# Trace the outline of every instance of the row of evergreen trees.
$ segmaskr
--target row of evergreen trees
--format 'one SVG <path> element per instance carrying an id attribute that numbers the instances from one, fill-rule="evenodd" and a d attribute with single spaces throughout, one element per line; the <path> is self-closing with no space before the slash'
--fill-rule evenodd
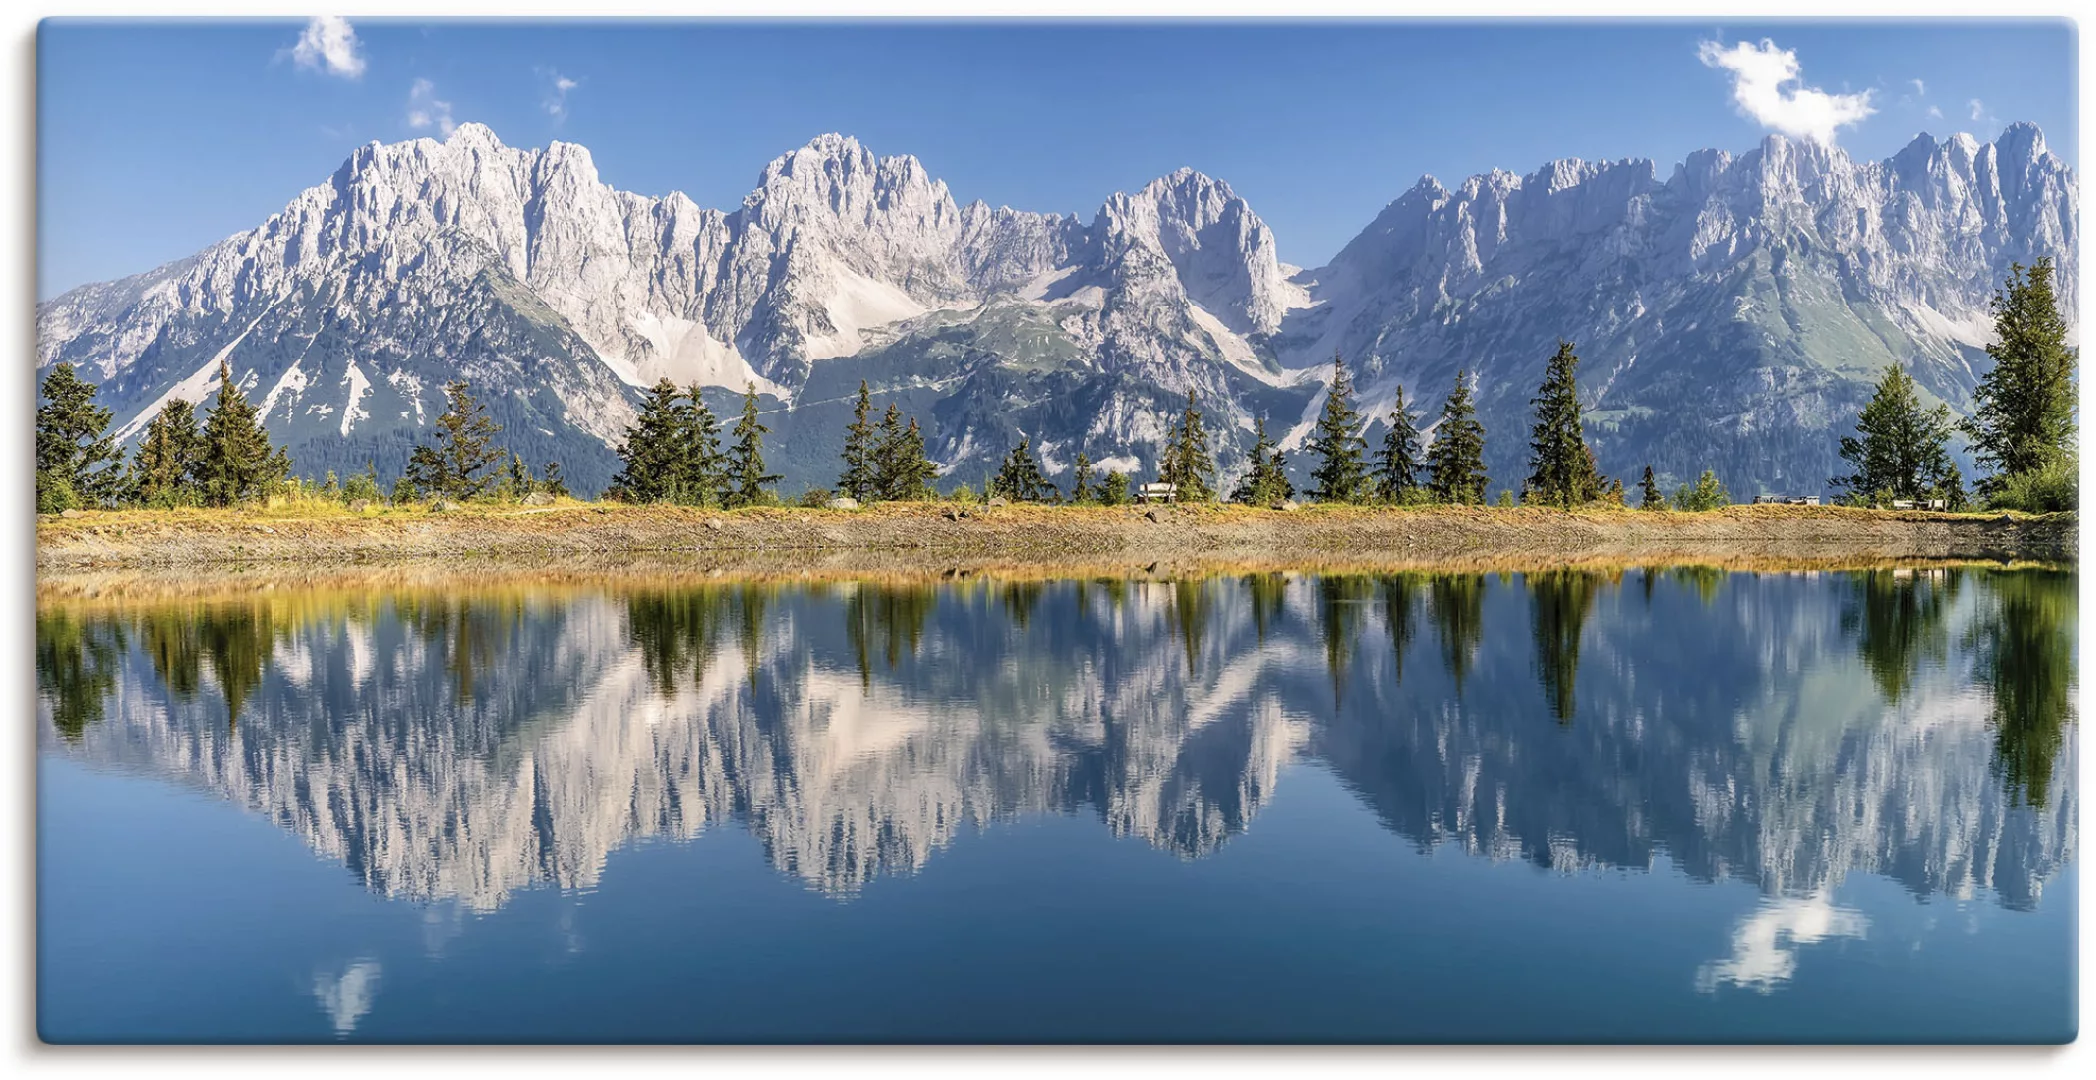
<path id="1" fill-rule="evenodd" d="M 2057 305 L 2051 259 L 2039 259 L 2031 268 L 2015 265 L 1990 305 L 1995 319 L 1995 341 L 1986 348 L 1995 364 L 1974 390 L 1974 411 L 1961 425 L 1953 421 L 1948 405 L 1923 406 L 1915 380 L 1899 365 L 1889 366 L 1859 417 L 1856 435 L 1842 438 L 1839 454 L 1855 471 L 1830 481 L 1852 503 L 1883 506 L 1895 500 L 1943 500 L 1950 509 L 1963 509 L 1968 499 L 1949 444 L 1955 434 L 1967 436 L 1977 464 L 1986 472 L 1976 487 L 1992 505 L 2034 510 L 2071 510 L 2078 505 L 2075 380 L 2078 351 L 2067 343 L 2067 324 Z"/>
<path id="2" fill-rule="evenodd" d="M 149 422 L 128 466 L 109 431 L 112 412 L 93 403 L 100 387 L 81 379 L 70 363 L 57 364 L 43 382 L 36 418 L 36 493 L 39 512 L 56 512 L 81 507 L 209 505 L 228 506 L 273 493 L 290 473 L 286 451 L 272 445 L 243 389 L 232 378 L 228 364 L 220 361 L 220 389 L 214 405 L 199 424 L 194 403 L 173 396 Z"/>
<path id="3" fill-rule="evenodd" d="M 231 506 L 310 489 L 324 498 L 378 503 L 383 497 L 375 465 L 340 482 L 332 471 L 317 485 L 291 478 L 288 451 L 272 442 L 244 388 L 233 377 L 228 363 L 220 360 L 218 396 L 200 422 L 195 403 L 171 396 L 151 418 L 129 462 L 125 463 L 110 431 L 111 410 L 93 404 L 100 387 L 81 379 L 69 363 L 56 364 L 42 384 L 36 429 L 36 491 L 39 512 L 52 513 L 77 508 Z M 398 504 L 425 498 L 463 500 L 497 496 L 523 498 L 537 491 L 556 496 L 567 494 L 559 462 L 549 462 L 538 476 L 518 457 L 494 444 L 500 429 L 463 380 L 446 384 L 447 406 L 426 442 L 415 447 L 404 474 L 392 486 L 391 499 Z"/>
<path id="4" fill-rule="evenodd" d="M 1898 364 L 1888 369 L 1839 452 L 1855 471 L 1831 481 L 1850 501 L 1867 504 L 1941 499 L 1956 510 L 1968 501 L 1949 443 L 1964 433 L 1986 474 L 1978 490 L 1996 504 L 2063 510 L 2076 504 L 2074 380 L 2077 358 L 2057 303 L 2049 258 L 2014 268 L 1993 302 L 1997 340 L 1986 348 L 1996 364 L 1975 390 L 1973 416 L 1955 425 L 1947 406 L 1924 407 L 1915 380 Z M 218 398 L 201 422 L 192 403 L 172 397 L 152 419 L 127 467 L 109 435 L 110 411 L 92 404 L 97 389 L 62 362 L 45 379 L 37 415 L 37 498 L 41 512 L 83 506 L 231 505 L 274 494 L 289 477 L 288 455 L 271 443 L 244 391 L 221 361 Z M 1483 504 L 1489 482 L 1470 372 L 1458 371 L 1428 444 L 1400 386 L 1380 449 L 1370 455 L 1350 373 L 1336 354 L 1330 388 L 1304 450 L 1315 459 L 1306 497 L 1325 502 Z M 627 435 L 610 498 L 730 508 L 774 501 L 755 386 L 748 385 L 730 446 L 696 384 L 683 390 L 665 378 L 654 386 Z M 566 494 L 557 461 L 538 475 L 494 442 L 501 430 L 462 380 L 446 384 L 447 407 L 393 489 L 396 502 L 425 496 L 459 500 L 542 491 Z M 1624 501 L 1623 483 L 1603 477 L 1584 435 L 1574 347 L 1560 340 L 1532 405 L 1529 473 L 1521 487 L 1521 502 L 1565 508 Z M 837 493 L 861 502 L 936 499 L 937 467 L 928 459 L 922 428 L 892 403 L 875 423 L 869 386 L 862 380 L 844 444 Z M 1183 412 L 1170 426 L 1156 473 L 1184 501 L 1214 500 L 1216 465 L 1200 402 L 1190 391 Z M 1260 417 L 1248 469 L 1228 498 L 1246 505 L 1279 506 L 1296 496 L 1282 453 Z M 1024 437 L 1006 456 L 985 494 L 1021 502 L 1066 502 Z M 1666 498 L 1647 465 L 1640 485 L 1642 509 L 1706 510 L 1729 504 L 1730 496 L 1710 469 Z M 1080 451 L 1067 502 L 1123 503 L 1131 485 L 1126 474 L 1110 470 L 1094 485 L 1094 464 Z M 331 473 L 323 492 L 377 499 L 375 468 L 338 488 Z"/>
<path id="5" fill-rule="evenodd" d="M 658 503 L 729 508 L 764 503 L 774 498 L 769 489 L 781 476 L 767 472 L 762 442 L 771 429 L 761 422 L 754 383 L 746 388 L 741 417 L 731 432 L 733 443 L 723 451 L 721 423 L 704 401 L 698 384 L 682 390 L 665 377 L 651 389 L 620 451 L 622 466 L 606 493 L 607 497 L 632 503 Z"/>

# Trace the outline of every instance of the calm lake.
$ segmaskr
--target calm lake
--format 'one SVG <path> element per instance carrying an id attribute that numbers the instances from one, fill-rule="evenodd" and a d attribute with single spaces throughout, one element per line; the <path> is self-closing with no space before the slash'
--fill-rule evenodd
<path id="1" fill-rule="evenodd" d="M 2075 1035 L 2076 579 L 2071 570 L 1937 568 L 1755 574 L 1694 567 L 1492 575 L 1418 574 L 746 582 L 721 577 L 477 589 L 272 590 L 212 601 L 45 600 L 38 609 L 38 1027 L 47 1041 L 2067 1040 Z"/>

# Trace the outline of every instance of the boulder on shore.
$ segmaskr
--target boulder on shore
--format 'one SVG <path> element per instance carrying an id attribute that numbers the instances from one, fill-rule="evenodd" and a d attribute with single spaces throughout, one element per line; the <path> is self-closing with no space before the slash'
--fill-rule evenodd
<path id="1" fill-rule="evenodd" d="M 524 505 L 533 506 L 545 506 L 550 505 L 555 501 L 553 496 L 544 492 L 535 491 L 525 496 L 522 501 Z"/>
<path id="2" fill-rule="evenodd" d="M 448 498 L 439 497 L 430 503 L 430 512 L 437 513 L 458 511 L 462 504 Z"/>
<path id="3" fill-rule="evenodd" d="M 991 507 L 1000 507 L 1010 505 L 1009 500 L 1001 496 L 994 496 L 987 500 L 987 505 Z"/>
<path id="4" fill-rule="evenodd" d="M 854 510 L 859 509 L 861 504 L 854 498 L 847 496 L 840 496 L 829 500 L 826 504 L 827 508 L 835 510 Z"/>

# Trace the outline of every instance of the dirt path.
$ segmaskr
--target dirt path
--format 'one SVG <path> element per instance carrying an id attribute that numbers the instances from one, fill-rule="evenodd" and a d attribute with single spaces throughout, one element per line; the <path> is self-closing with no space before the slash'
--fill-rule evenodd
<path id="1" fill-rule="evenodd" d="M 2076 516 L 1981 516 L 1774 506 L 1736 507 L 1712 513 L 1564 512 L 1542 509 L 1317 507 L 1285 512 L 1226 507 L 1099 508 L 890 505 L 855 511 L 764 509 L 724 512 L 677 508 L 568 504 L 546 508 L 488 507 L 433 514 L 423 510 L 306 515 L 277 511 L 124 511 L 38 519 L 37 564 L 40 577 L 125 568 L 199 574 L 265 563 L 306 570 L 419 560 L 549 566 L 614 564 L 667 554 L 717 564 L 923 566 L 953 563 L 1309 563 L 1412 564 L 1803 560 L 1846 561 L 1959 558 L 2073 561 L 2079 552 Z"/>

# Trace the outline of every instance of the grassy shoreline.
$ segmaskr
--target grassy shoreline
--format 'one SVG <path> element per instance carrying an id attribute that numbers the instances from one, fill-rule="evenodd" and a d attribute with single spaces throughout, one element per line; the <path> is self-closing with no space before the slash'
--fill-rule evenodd
<path id="1" fill-rule="evenodd" d="M 36 563 L 40 576 L 128 568 L 208 575 L 238 566 L 282 564 L 311 569 L 432 560 L 546 565 L 609 565 L 665 556 L 732 562 L 778 562 L 790 570 L 842 563 L 910 569 L 967 561 L 1038 565 L 1207 561 L 1250 565 L 1354 561 L 1370 565 L 1780 560 L 2020 559 L 2071 563 L 2078 555 L 2077 515 L 1951 514 L 1828 507 L 1740 506 L 1700 513 L 1519 508 L 1308 506 L 1287 512 L 1234 506 L 1084 507 L 885 504 L 852 511 L 776 506 L 728 511 L 563 501 L 550 506 L 473 505 L 437 513 L 421 507 L 351 510 L 332 502 L 229 510 L 110 511 L 38 518 Z"/>

